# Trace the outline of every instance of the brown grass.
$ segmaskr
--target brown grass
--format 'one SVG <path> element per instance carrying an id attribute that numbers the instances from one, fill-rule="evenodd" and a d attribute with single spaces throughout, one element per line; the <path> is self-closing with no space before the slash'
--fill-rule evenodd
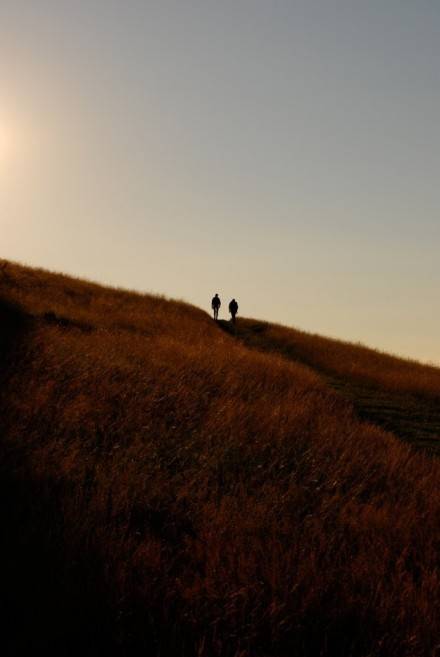
<path id="1" fill-rule="evenodd" d="M 330 375 L 379 386 L 397 392 L 404 392 L 431 398 L 440 398 L 440 368 L 430 365 L 422 364 L 416 361 L 397 357 L 357 344 L 324 337 L 280 325 L 250 319 L 241 321 L 239 337 L 245 338 L 249 346 L 268 348 L 272 351 L 291 356 L 315 369 Z"/>
<path id="2" fill-rule="evenodd" d="M 216 326 L 204 312 L 185 304 L 111 289 L 5 263 L 0 278 L 2 309 L 1 483 L 7 536 L 2 564 L 10 623 L 5 642 L 7 654 L 22 654 L 34 646 L 44 646 L 47 653 L 233 657 L 274 656 L 418 656 L 434 654 L 440 636 L 439 603 L 440 462 L 415 452 L 385 431 L 357 420 L 350 405 L 330 390 L 309 367 L 248 349 Z M 392 366 L 392 375 L 383 374 L 372 355 L 370 375 L 392 385 L 415 385 L 424 392 L 438 389 L 439 370 L 408 363 Z M 335 346 L 340 358 L 326 350 L 320 337 L 303 338 L 309 354 L 339 367 L 345 345 Z M 368 373 L 368 352 L 363 352 L 358 367 Z M 357 349 L 346 345 L 347 364 Z M 17 609 L 22 619 L 21 631 L 17 625 Z"/>

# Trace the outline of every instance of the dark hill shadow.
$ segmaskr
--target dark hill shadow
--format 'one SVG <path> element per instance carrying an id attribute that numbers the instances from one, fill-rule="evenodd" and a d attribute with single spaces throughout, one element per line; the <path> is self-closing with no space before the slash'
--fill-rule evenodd
<path id="1" fill-rule="evenodd" d="M 17 305 L 9 301 L 0 298 L 0 362 L 2 375 L 4 375 L 6 362 L 10 361 L 11 357 L 16 351 L 15 347 L 19 344 L 30 322 L 29 316 Z"/>
<path id="2" fill-rule="evenodd" d="M 63 511 L 56 482 L 36 475 L 27 459 L 27 428 L 25 423 L 17 441 L 10 438 L 20 419 L 15 401 L 15 378 L 26 378 L 29 360 L 35 357 L 38 348 L 34 343 L 34 334 L 42 319 L 33 317 L 8 300 L 0 299 L 0 516 L 1 520 L 0 565 L 1 594 L 0 599 L 0 653 L 6 657 L 15 657 L 40 653 L 63 656 L 112 654 L 109 639 L 111 626 L 106 615 L 105 595 L 100 591 L 99 574 L 100 565 L 92 552 L 85 550 L 82 562 L 71 563 L 67 558 L 68 552 L 65 545 Z M 26 399 L 20 399 L 20 404 L 26 404 Z"/>

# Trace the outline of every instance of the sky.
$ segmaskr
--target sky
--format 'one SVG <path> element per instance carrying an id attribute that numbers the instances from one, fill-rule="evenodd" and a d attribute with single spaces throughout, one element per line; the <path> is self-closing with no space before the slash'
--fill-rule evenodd
<path id="1" fill-rule="evenodd" d="M 110 284 L 184 299 L 209 311 L 211 296 L 218 291 L 223 301 L 222 315 L 233 296 L 239 301 L 240 313 L 367 345 L 440 365 L 440 249 L 440 3 L 436 0 L 134 0 L 0 0 L 0 257 Z"/>

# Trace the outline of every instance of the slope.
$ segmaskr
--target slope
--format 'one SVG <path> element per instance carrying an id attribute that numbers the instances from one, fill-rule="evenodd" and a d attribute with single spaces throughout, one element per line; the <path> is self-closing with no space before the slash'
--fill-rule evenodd
<path id="1" fill-rule="evenodd" d="M 4 262 L 0 276 L 0 476 L 3 535 L 0 568 L 2 583 L 3 655 L 17 655 L 43 649 L 47 655 L 131 655 L 253 657 L 298 655 L 419 656 L 433 654 L 440 631 L 438 564 L 440 504 L 438 489 L 440 462 L 416 452 L 382 429 L 358 420 L 350 404 L 305 365 L 249 348 L 224 332 L 203 312 L 184 303 L 113 289 Z"/>
<path id="2" fill-rule="evenodd" d="M 301 331 L 261 321 L 241 319 L 236 326 L 224 321 L 220 322 L 220 326 L 247 346 L 268 353 L 281 355 L 288 360 L 308 366 L 344 398 L 352 404 L 359 418 L 380 426 L 416 447 L 435 453 L 440 451 L 440 369 L 413 361 L 394 357 L 381 352 L 361 346 L 306 333 Z"/>

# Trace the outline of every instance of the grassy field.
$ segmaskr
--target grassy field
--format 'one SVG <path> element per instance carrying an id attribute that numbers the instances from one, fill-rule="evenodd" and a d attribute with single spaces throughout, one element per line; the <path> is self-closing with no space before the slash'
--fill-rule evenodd
<path id="1" fill-rule="evenodd" d="M 440 633 L 439 600 L 440 462 L 426 450 L 414 449 L 399 438 L 421 445 L 427 431 L 430 450 L 437 439 L 436 421 L 406 410 L 405 399 L 434 409 L 440 389 L 440 370 L 260 322 L 239 321 L 233 334 L 200 310 L 180 302 L 113 289 L 4 262 L 0 268 L 0 478 L 3 533 L 0 572 L 2 583 L 3 654 L 20 655 L 39 649 L 50 655 L 141 655 L 201 657 L 429 656 L 437 653 Z M 407 414 L 396 420 L 390 400 L 399 398 L 397 414 Z M 373 391 L 372 403 L 361 400 L 366 390 Z"/>
<path id="2" fill-rule="evenodd" d="M 353 405 L 358 417 L 390 431 L 413 446 L 438 454 L 440 448 L 440 369 L 412 361 L 396 358 L 365 347 L 308 334 L 294 329 L 253 320 L 243 319 L 235 326 L 225 321 L 220 322 L 221 328 L 238 339 L 247 346 L 268 353 L 280 355 L 290 361 L 304 364 L 320 375 L 323 381 Z"/>

